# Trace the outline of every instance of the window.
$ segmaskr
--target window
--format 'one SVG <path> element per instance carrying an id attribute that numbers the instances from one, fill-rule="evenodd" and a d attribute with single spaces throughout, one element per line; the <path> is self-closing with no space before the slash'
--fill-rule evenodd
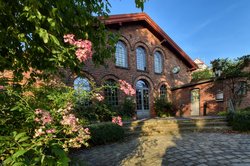
<path id="1" fill-rule="evenodd" d="M 166 99 L 167 101 L 167 89 L 166 85 L 162 85 L 160 88 L 160 98 L 162 99 Z"/>
<path id="2" fill-rule="evenodd" d="M 241 81 L 237 84 L 236 88 L 238 96 L 239 95 L 246 95 L 247 93 L 247 85 L 245 81 Z"/>
<path id="3" fill-rule="evenodd" d="M 117 106 L 118 104 L 118 91 L 116 86 L 115 88 L 116 82 L 114 80 L 110 79 L 105 82 L 105 86 L 108 86 L 104 89 L 104 93 L 106 102 L 112 106 Z"/>
<path id="4" fill-rule="evenodd" d="M 140 47 L 139 46 L 136 50 L 136 55 L 137 65 L 137 69 L 139 70 L 146 71 L 146 56 L 144 48 Z"/>
<path id="5" fill-rule="evenodd" d="M 154 54 L 154 65 L 155 73 L 162 73 L 162 56 L 160 52 L 156 51 Z"/>
<path id="6" fill-rule="evenodd" d="M 85 106 L 87 106 L 91 105 L 90 96 L 89 92 L 91 91 L 91 87 L 88 79 L 83 77 L 77 77 L 74 81 L 74 89 L 76 92 L 76 96 L 77 94 L 78 99 L 77 99 L 79 104 L 81 104 Z"/>
<path id="7" fill-rule="evenodd" d="M 125 45 L 122 41 L 118 41 L 118 43 L 116 45 L 116 50 L 115 54 L 116 62 L 116 66 L 125 67 L 127 68 L 128 67 L 127 58 L 127 49 Z"/>
<path id="8" fill-rule="evenodd" d="M 83 91 L 87 91 L 88 93 L 91 89 L 91 87 L 88 79 L 83 77 L 77 77 L 74 81 L 74 90 L 76 90 L 78 92 Z"/>

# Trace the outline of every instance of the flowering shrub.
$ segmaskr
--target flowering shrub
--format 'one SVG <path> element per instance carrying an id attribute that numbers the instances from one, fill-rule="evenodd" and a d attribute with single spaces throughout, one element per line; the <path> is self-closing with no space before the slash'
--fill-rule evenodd
<path id="1" fill-rule="evenodd" d="M 112 118 L 112 123 L 116 124 L 120 126 L 123 126 L 122 118 L 119 116 L 115 117 Z"/>
<path id="2" fill-rule="evenodd" d="M 64 36 L 64 42 L 67 43 L 68 43 L 76 47 L 77 47 L 77 49 L 75 53 L 77 57 L 80 62 L 85 62 L 87 59 L 92 58 L 92 45 L 91 41 L 87 40 L 81 40 L 83 39 L 77 40 L 74 39 L 75 35 L 73 34 L 67 34 L 65 35 Z"/>
<path id="3" fill-rule="evenodd" d="M 135 89 L 133 89 L 131 85 L 124 80 L 119 80 L 119 82 L 120 90 L 121 90 L 127 95 L 131 96 L 135 95 L 136 92 Z"/>
<path id="4" fill-rule="evenodd" d="M 2 161 L 4 165 L 22 164 L 23 165 L 68 165 L 69 161 L 70 161 L 67 154 L 70 148 L 78 148 L 82 146 L 88 146 L 87 142 L 90 138 L 90 133 L 88 128 L 83 128 L 79 123 L 77 118 L 72 113 L 73 108 L 71 103 L 73 102 L 74 94 L 72 89 L 66 87 L 61 89 L 54 87 L 47 87 L 40 91 L 29 92 L 34 95 L 27 96 L 28 93 L 22 91 L 20 92 L 8 91 L 0 93 L 0 101 L 3 106 L 0 113 L 1 117 L 2 118 L 6 119 L 5 123 L 1 123 L 0 138 L 0 162 Z M 9 103 L 4 103 L 7 95 Z M 56 97 L 59 92 L 61 94 L 61 98 Z M 14 120 L 9 118 L 14 117 L 19 118 Z M 35 109 L 32 107 L 37 107 L 38 105 L 40 109 Z M 58 109 L 58 105 L 62 106 Z M 60 104 L 55 104 L 59 102 Z M 7 130 L 2 130 L 3 128 Z M 41 103 L 42 100 L 43 106 Z"/>

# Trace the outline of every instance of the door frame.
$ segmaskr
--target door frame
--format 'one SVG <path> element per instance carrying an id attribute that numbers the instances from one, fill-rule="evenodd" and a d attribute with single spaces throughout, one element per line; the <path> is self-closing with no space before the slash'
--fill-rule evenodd
<path id="1" fill-rule="evenodd" d="M 200 89 L 199 88 L 195 88 L 191 90 L 190 93 L 190 116 L 200 116 Z M 198 100 L 195 101 L 199 103 L 195 103 L 198 104 L 198 106 L 194 105 L 196 104 L 192 102 L 193 98 L 193 93 L 191 92 L 195 91 L 198 91 Z M 198 113 L 197 115 L 197 110 L 194 110 L 193 112 L 193 108 L 194 108 L 197 107 L 196 109 L 198 109 Z"/>

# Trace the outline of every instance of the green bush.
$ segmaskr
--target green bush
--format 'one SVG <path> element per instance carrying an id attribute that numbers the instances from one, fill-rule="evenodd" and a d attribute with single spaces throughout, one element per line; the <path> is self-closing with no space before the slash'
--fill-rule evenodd
<path id="1" fill-rule="evenodd" d="M 227 116 L 228 112 L 226 111 L 219 111 L 217 115 L 220 116 Z"/>
<path id="2" fill-rule="evenodd" d="M 242 131 L 250 131 L 250 111 L 247 109 L 243 109 L 245 110 L 240 110 L 234 113 L 228 113 L 227 118 L 227 119 L 229 123 L 229 125 L 231 125 L 233 129 L 233 130 Z"/>
<path id="3" fill-rule="evenodd" d="M 94 124 L 89 126 L 88 125 L 91 134 L 91 138 L 89 141 L 90 145 L 99 145 L 108 143 L 113 142 L 120 140 L 124 138 L 124 129 L 120 126 L 116 124 L 109 122 L 107 123 Z"/>
<path id="4" fill-rule="evenodd" d="M 119 109 L 118 108 L 118 112 L 117 114 L 123 117 L 128 117 L 133 118 L 131 117 L 135 116 L 136 112 L 135 109 L 136 105 L 134 101 L 130 98 L 126 98 L 122 104 L 121 105 Z"/>
<path id="5" fill-rule="evenodd" d="M 103 102 L 100 102 L 96 103 L 92 103 L 91 105 L 87 106 L 79 104 L 78 104 L 75 106 L 74 111 L 75 115 L 81 120 L 92 122 L 102 122 L 111 121 L 113 116 L 116 116 L 117 114 L 112 108 Z"/>
<path id="6" fill-rule="evenodd" d="M 155 111 L 158 117 L 164 117 L 175 116 L 176 112 L 176 111 L 173 106 L 172 103 L 169 102 L 164 99 L 160 98 L 159 98 L 155 100 L 155 105 L 154 103 Z"/>

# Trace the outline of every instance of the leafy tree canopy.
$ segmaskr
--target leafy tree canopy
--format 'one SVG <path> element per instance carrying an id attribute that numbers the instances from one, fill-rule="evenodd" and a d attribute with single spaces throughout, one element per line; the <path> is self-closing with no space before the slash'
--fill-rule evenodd
<path id="1" fill-rule="evenodd" d="M 207 69 L 202 70 L 193 72 L 192 75 L 192 81 L 197 81 L 211 79 L 213 77 L 213 73 L 212 70 L 211 70 L 207 68 Z"/>
<path id="2" fill-rule="evenodd" d="M 0 72 L 7 70 L 13 71 L 14 77 L 14 81 L 20 81 L 23 77 L 22 73 L 30 70 L 31 68 L 35 70 L 30 74 L 33 78 L 49 73 L 58 71 L 59 68 L 69 68 L 75 72 L 79 71 L 81 67 L 81 63 L 77 59 L 75 55 L 75 49 L 63 41 L 63 36 L 66 34 L 74 34 L 77 39 L 86 39 L 92 42 L 94 53 L 92 59 L 97 64 L 102 64 L 105 58 L 110 57 L 114 51 L 114 45 L 116 41 L 115 35 L 105 29 L 104 25 L 98 18 L 98 16 L 102 16 L 107 17 L 110 11 L 111 6 L 108 0 L 62 0 L 58 1 L 50 0 L 2 0 L 0 3 L 0 59 Z M 145 0 L 135 0 L 136 6 L 143 9 Z M 36 71 L 43 71 L 39 73 Z"/>
<path id="3" fill-rule="evenodd" d="M 231 60 L 227 58 L 225 59 L 216 59 L 212 61 L 211 60 L 212 67 L 214 72 L 220 70 L 221 72 L 221 76 L 220 74 L 219 78 L 225 78 L 223 79 L 232 78 L 245 77 L 249 77 L 250 73 L 250 71 L 244 69 L 250 65 L 250 55 L 246 55 L 241 57 L 240 57 L 234 60 Z"/>

